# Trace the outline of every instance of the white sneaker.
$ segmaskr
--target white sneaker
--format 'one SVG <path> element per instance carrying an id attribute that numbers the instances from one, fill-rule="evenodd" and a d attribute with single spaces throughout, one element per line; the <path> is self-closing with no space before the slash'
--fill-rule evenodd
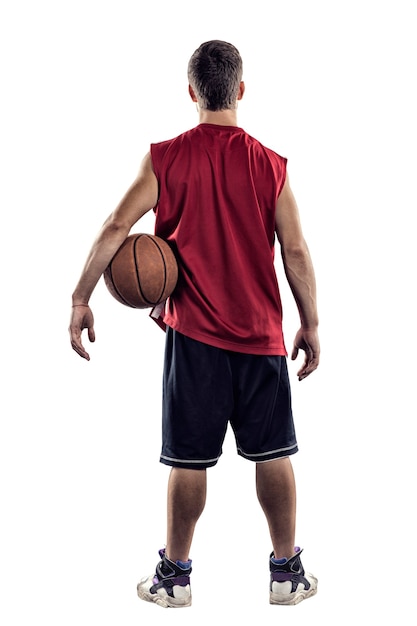
<path id="1" fill-rule="evenodd" d="M 272 553 L 270 557 L 270 571 L 271 575 L 270 590 L 270 603 L 281 605 L 294 605 L 316 594 L 318 581 L 313 575 L 305 572 L 300 557 L 302 550 L 295 548 L 296 555 L 287 560 L 274 558 Z"/>
<path id="2" fill-rule="evenodd" d="M 191 565 L 191 560 L 185 563 L 178 561 L 175 563 L 167 558 L 165 554 L 165 548 L 158 552 L 162 560 L 157 565 L 155 574 L 142 579 L 137 586 L 137 591 L 139 598 L 146 601 L 153 602 L 162 607 L 167 608 L 174 608 L 187 607 L 191 605 L 191 598 L 190 575 L 192 570 Z"/>

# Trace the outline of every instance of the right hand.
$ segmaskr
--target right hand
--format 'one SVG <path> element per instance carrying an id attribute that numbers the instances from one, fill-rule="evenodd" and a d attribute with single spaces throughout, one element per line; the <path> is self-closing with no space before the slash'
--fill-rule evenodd
<path id="1" fill-rule="evenodd" d="M 297 373 L 299 381 L 301 381 L 314 371 L 316 370 L 319 364 L 320 352 L 320 344 L 317 329 L 308 329 L 300 328 L 296 335 L 294 343 L 291 357 L 293 361 L 297 358 L 299 350 L 303 350 L 305 353 L 305 357 L 304 362 L 301 368 Z"/>
<path id="2" fill-rule="evenodd" d="M 81 337 L 83 329 L 88 329 L 88 337 L 90 342 L 95 342 L 94 320 L 93 313 L 88 305 L 73 305 L 69 329 L 72 348 L 83 358 L 89 361 L 90 357 L 84 348 Z"/>

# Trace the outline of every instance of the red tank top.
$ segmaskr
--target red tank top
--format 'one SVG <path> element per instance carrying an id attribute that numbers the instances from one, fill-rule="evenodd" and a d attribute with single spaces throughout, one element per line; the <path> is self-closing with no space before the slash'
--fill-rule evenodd
<path id="1" fill-rule="evenodd" d="M 177 286 L 162 312 L 160 321 L 185 335 L 205 343 L 225 349 L 249 354 L 286 355 L 282 327 L 282 307 L 274 264 L 275 222 L 276 201 L 285 181 L 286 160 L 237 127 L 208 124 L 201 124 L 171 140 L 150 145 L 154 171 L 159 183 L 159 199 L 156 208 L 155 234 L 167 240 L 175 252 L 179 266 L 179 278 Z"/>

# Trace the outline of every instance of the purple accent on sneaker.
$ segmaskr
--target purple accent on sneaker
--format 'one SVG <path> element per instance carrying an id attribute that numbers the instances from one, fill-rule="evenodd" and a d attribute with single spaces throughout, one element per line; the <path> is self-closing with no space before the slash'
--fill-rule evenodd
<path id="1" fill-rule="evenodd" d="M 280 565 L 284 565 L 286 562 L 287 564 L 288 559 L 284 557 L 284 558 L 277 559 L 272 557 L 271 560 L 273 564 Z"/>
<path id="2" fill-rule="evenodd" d="M 278 582 L 291 581 L 293 577 L 293 573 L 281 572 L 272 572 L 271 575 L 271 582 L 273 581 Z"/>
<path id="3" fill-rule="evenodd" d="M 153 580 L 153 584 L 155 585 L 158 584 L 159 580 L 157 576 L 154 576 Z"/>
<path id="4" fill-rule="evenodd" d="M 171 579 L 173 584 L 177 585 L 184 586 L 188 585 L 190 582 L 190 577 L 188 576 L 179 576 L 172 579 Z"/>

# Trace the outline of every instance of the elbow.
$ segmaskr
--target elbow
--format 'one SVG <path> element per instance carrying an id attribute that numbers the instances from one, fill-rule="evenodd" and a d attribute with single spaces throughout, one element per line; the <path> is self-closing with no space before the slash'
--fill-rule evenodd
<path id="1" fill-rule="evenodd" d="M 294 242 L 290 245 L 282 247 L 282 258 L 287 277 L 307 277 L 309 276 L 313 278 L 314 272 L 310 255 L 309 250 L 305 241 L 301 240 L 298 242 Z"/>
<path id="2" fill-rule="evenodd" d="M 127 236 L 130 231 L 131 225 L 127 223 L 122 220 L 117 216 L 111 214 L 103 224 L 103 229 L 106 233 L 106 235 L 122 235 Z"/>
<path id="3" fill-rule="evenodd" d="M 290 259 L 302 261 L 309 258 L 309 251 L 305 240 L 298 240 L 282 246 L 281 250 L 283 259 L 289 260 Z"/>

